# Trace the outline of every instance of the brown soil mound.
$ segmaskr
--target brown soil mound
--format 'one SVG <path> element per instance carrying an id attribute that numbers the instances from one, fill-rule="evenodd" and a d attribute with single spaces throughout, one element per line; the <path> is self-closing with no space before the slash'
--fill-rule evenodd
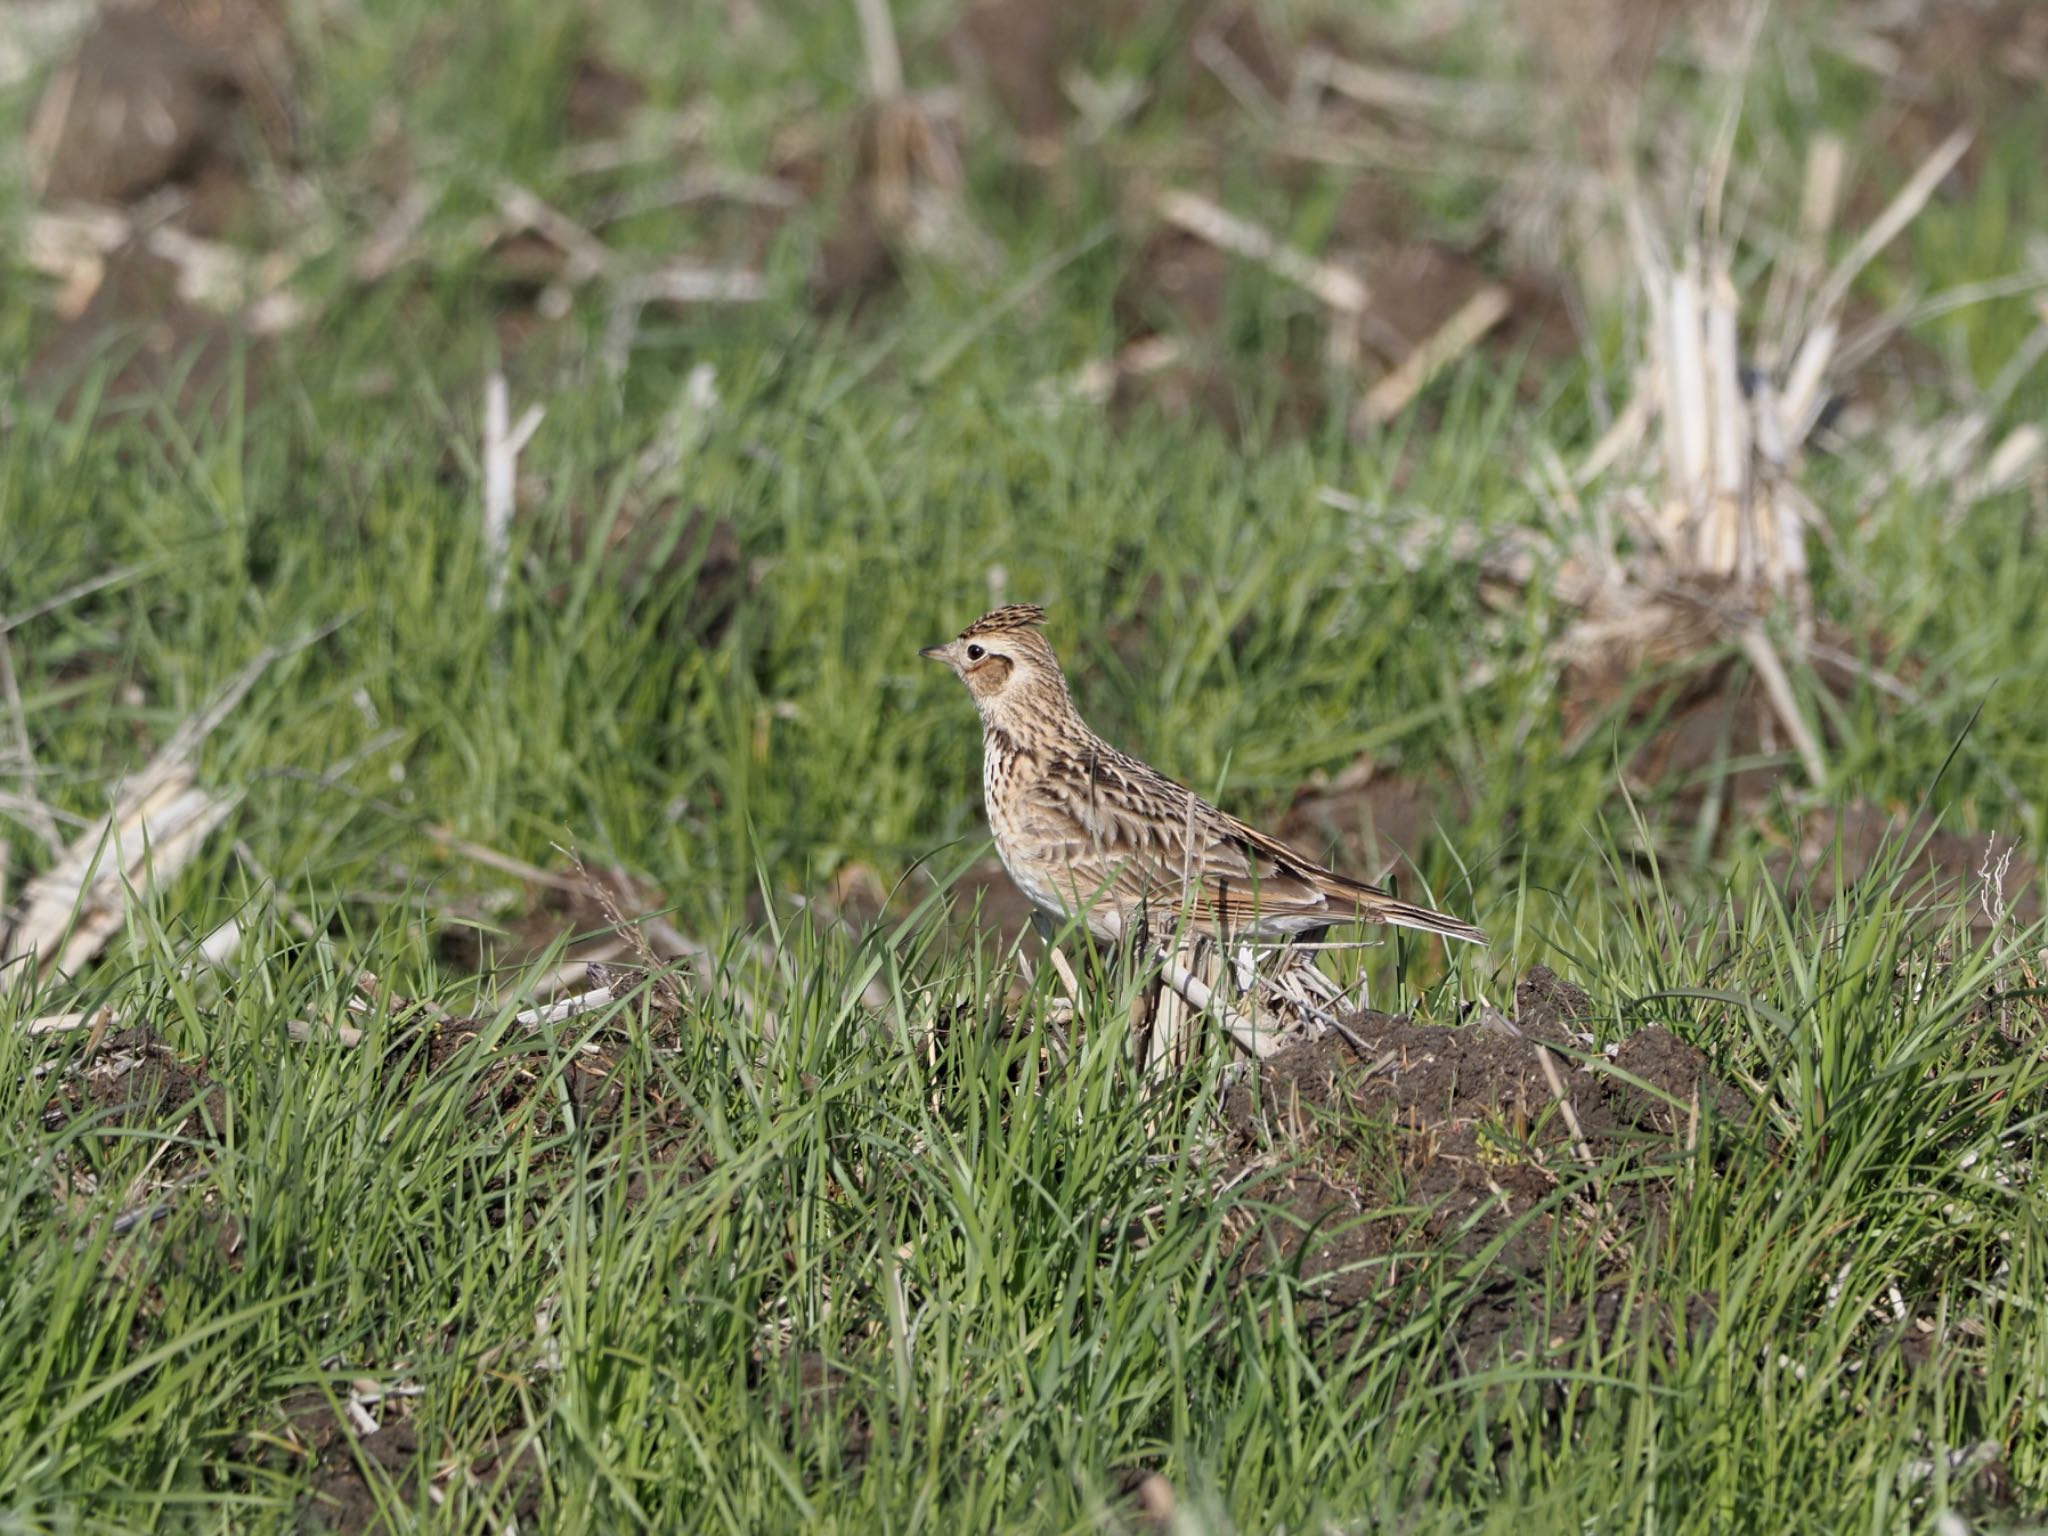
<path id="1" fill-rule="evenodd" d="M 1588 1011 L 1585 994 L 1538 966 L 1518 986 L 1515 1021 L 1491 1009 L 1466 1027 L 1420 1026 L 1406 1017 L 1366 1012 L 1349 1021 L 1356 1044 L 1331 1034 L 1271 1058 L 1256 1085 L 1243 1085 L 1226 1098 L 1225 1117 L 1238 1145 L 1237 1181 L 1263 1180 L 1263 1213 L 1248 1220 L 1237 1254 L 1238 1280 L 1284 1271 L 1298 1275 L 1309 1316 L 1345 1333 L 1400 1306 L 1405 1283 L 1428 1267 L 1474 1265 L 1477 1279 L 1454 1329 L 1454 1349 L 1467 1364 L 1482 1364 L 1501 1350 L 1569 1348 L 1584 1336 L 1589 1317 L 1601 1336 L 1649 1320 L 1665 1335 L 1711 1316 L 1710 1298 L 1690 1297 L 1638 1303 L 1626 1318 L 1620 1296 L 1603 1288 L 1590 1298 L 1546 1295 L 1542 1284 L 1555 1251 L 1595 1249 L 1600 1272 L 1644 1242 L 1669 1209 L 1668 1181 L 1655 1174 L 1680 1170 L 1704 1117 L 1746 1123 L 1750 1101 L 1711 1073 L 1702 1054 L 1658 1026 L 1639 1031 L 1605 1055 L 1569 1028 Z"/>

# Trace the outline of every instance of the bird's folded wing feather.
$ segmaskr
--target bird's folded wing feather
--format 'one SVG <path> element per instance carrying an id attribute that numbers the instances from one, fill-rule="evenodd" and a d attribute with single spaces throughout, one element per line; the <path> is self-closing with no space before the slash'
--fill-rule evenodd
<path id="1" fill-rule="evenodd" d="M 1334 917 L 1368 907 L 1378 891 L 1333 875 L 1134 760 L 1119 756 L 1076 761 L 1072 771 L 1044 774 L 1028 795 L 1025 818 L 1043 860 L 1063 864 L 1080 899 L 1147 903 L 1156 911 L 1233 925 L 1256 917 L 1331 911 Z"/>

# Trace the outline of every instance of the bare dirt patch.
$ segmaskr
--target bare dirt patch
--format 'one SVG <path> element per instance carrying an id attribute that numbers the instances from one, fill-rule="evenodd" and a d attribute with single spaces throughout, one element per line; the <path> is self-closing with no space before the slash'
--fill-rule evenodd
<path id="1" fill-rule="evenodd" d="M 55 69 L 32 116 L 26 141 L 31 186 L 46 207 L 33 217 L 32 260 L 62 283 L 53 295 L 56 324 L 40 328 L 27 380 L 67 412 L 89 398 L 106 406 L 161 399 L 183 418 L 210 404 L 217 416 L 226 408 L 231 367 L 238 355 L 261 360 L 261 339 L 296 324 L 305 307 L 282 289 L 297 257 L 253 258 L 227 241 L 282 243 L 301 232 L 306 209 L 266 193 L 258 169 L 290 166 L 299 135 L 295 57 L 283 13 L 267 0 L 150 0 L 102 7 L 70 58 Z M 107 370 L 103 389 L 88 391 L 86 383 L 100 366 Z"/>
<path id="2" fill-rule="evenodd" d="M 83 1115 L 109 1130 L 142 1128 L 171 1137 L 201 1137 L 226 1124 L 227 1090 L 209 1076 L 204 1064 L 181 1061 L 166 1039 L 145 1025 L 109 1030 L 86 1055 L 62 1073 L 42 1112 L 45 1129 L 56 1129 Z M 164 1176 L 174 1176 L 193 1159 L 189 1149 L 174 1150 L 159 1167 Z"/>
<path id="3" fill-rule="evenodd" d="M 37 108 L 29 135 L 43 196 L 52 201 L 128 205 L 167 187 L 180 187 L 191 197 L 185 224 L 195 235 L 219 235 L 245 211 L 248 172 L 243 145 L 258 141 L 274 159 L 288 155 L 296 135 L 292 54 L 282 13 L 264 0 L 159 1 L 149 4 L 104 7 L 69 62 L 59 68 Z"/>
<path id="4" fill-rule="evenodd" d="M 189 303 L 180 295 L 178 269 L 170 262 L 131 245 L 110 257 L 85 308 L 50 332 L 27 372 L 28 387 L 54 398 L 60 411 L 70 413 L 83 401 L 96 368 L 106 370 L 97 396 L 109 408 L 162 400 L 178 417 L 188 419 L 205 410 L 223 418 L 232 392 L 227 387 L 238 358 L 244 363 L 244 383 L 261 378 L 269 351 L 264 342 L 241 334 L 232 320 Z"/>
<path id="5" fill-rule="evenodd" d="M 1842 807 L 1818 809 L 1796 829 L 1796 841 L 1768 861 L 1772 874 L 1805 902 L 1823 904 L 1878 869 L 1894 873 L 1929 903 L 1960 902 L 1975 928 L 1988 931 L 1999 892 L 1985 890 L 1994 881 L 2001 889 L 2009 917 L 2024 927 L 2037 921 L 2041 913 L 2041 871 L 2035 862 L 2018 852 L 2012 836 L 1996 833 L 1968 833 L 1935 827 L 1909 809 L 1856 800 Z"/>
<path id="6" fill-rule="evenodd" d="M 435 1492 L 452 1492 L 490 1510 L 489 1529 L 537 1528 L 544 1482 L 538 1457 L 512 1425 L 498 1436 L 506 1448 L 471 1466 L 451 1465 L 423 1441 L 410 1415 L 411 1397 L 390 1394 L 356 1406 L 364 1421 L 351 1424 L 348 1405 L 349 1384 L 337 1383 L 331 1393 L 312 1386 L 295 1390 L 273 1405 L 241 1440 L 242 1453 L 260 1463 L 290 1462 L 311 1475 L 297 1511 L 299 1529 L 345 1536 L 364 1536 L 406 1528 L 389 1523 L 380 1504 L 380 1489 L 390 1488 L 403 1507 L 417 1507 Z"/>
<path id="7" fill-rule="evenodd" d="M 1369 763 L 1323 784 L 1304 785 L 1273 831 L 1282 840 L 1323 857 L 1332 867 L 1377 880 L 1396 867 L 1414 868 L 1414 857 L 1438 832 L 1439 825 L 1457 825 L 1469 815 L 1470 795 L 1456 782 L 1433 784 L 1409 775 L 1377 771 Z"/>
<path id="8" fill-rule="evenodd" d="M 2036 102 L 2048 80 L 2048 11 L 2029 0 L 1962 0 L 1958 3 L 1897 7 L 1865 6 L 1848 11 L 1837 38 L 1846 53 L 1870 66 L 1882 84 L 1882 98 L 1870 124 L 1871 136 L 1907 161 L 1922 159 L 1949 133 Z M 1965 184 L 1974 185 L 1985 163 L 1986 147 L 1980 138 L 1956 171 Z"/>
<path id="9" fill-rule="evenodd" d="M 1356 1043 L 1329 1035 L 1269 1059 L 1256 1084 L 1240 1086 L 1226 1100 L 1225 1117 L 1245 1155 L 1241 1173 L 1281 1166 L 1265 1189 L 1265 1214 L 1246 1223 L 1236 1257 L 1240 1282 L 1274 1271 L 1294 1271 L 1316 1322 L 1347 1332 L 1400 1307 L 1404 1283 L 1427 1266 L 1486 1258 L 1486 1280 L 1454 1323 L 1455 1353 L 1469 1365 L 1483 1364 L 1502 1350 L 1566 1350 L 1581 1341 L 1589 1318 L 1601 1332 L 1651 1322 L 1666 1334 L 1698 1327 L 1712 1315 L 1711 1297 L 1647 1298 L 1625 1316 L 1618 1295 L 1551 1296 L 1543 1288 L 1554 1249 L 1596 1249 L 1603 1267 L 1649 1237 L 1669 1208 L 1668 1183 L 1679 1174 L 1703 1116 L 1746 1124 L 1750 1101 L 1711 1072 L 1702 1053 L 1657 1026 L 1640 1031 L 1605 1056 L 1572 1029 L 1589 1007 L 1584 993 L 1538 966 L 1518 986 L 1514 1021 L 1492 1012 L 1461 1028 L 1419 1025 L 1406 1017 L 1367 1012 L 1348 1021 Z"/>

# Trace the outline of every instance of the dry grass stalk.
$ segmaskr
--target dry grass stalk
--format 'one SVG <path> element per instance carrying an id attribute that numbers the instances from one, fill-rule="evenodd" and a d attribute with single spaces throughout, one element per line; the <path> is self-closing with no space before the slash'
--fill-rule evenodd
<path id="1" fill-rule="evenodd" d="M 1278 105 L 1257 74 L 1231 46 L 1222 31 L 1212 25 L 1197 31 L 1192 44 L 1193 54 L 1220 82 L 1244 112 L 1256 121 L 1267 122 L 1275 117 Z"/>
<path id="2" fill-rule="evenodd" d="M 1548 1087 L 1569 1131 L 1575 1155 L 1582 1165 L 1590 1170 L 1596 1167 L 1596 1162 L 1557 1066 L 1551 1049 L 1539 1042 L 1536 1046 L 1536 1056 Z"/>
<path id="3" fill-rule="evenodd" d="M 1576 471 L 1554 466 L 1541 493 L 1545 503 L 1575 521 L 1590 511 L 1594 527 L 1557 567 L 1558 590 L 1580 613 L 1558 649 L 1566 661 L 1623 676 L 1650 659 L 1675 659 L 1733 640 L 1749 659 L 1770 708 L 1815 784 L 1825 782 L 1826 762 L 1819 735 L 1801 709 L 1784 660 L 1763 627 L 1767 615 L 1787 614 L 1791 642 L 1803 655 L 1814 631 L 1807 542 L 1821 518 L 1800 484 L 1807 445 L 1820 427 L 1840 365 L 1841 314 L 1857 275 L 1910 223 L 1968 146 L 1960 133 L 1939 146 L 1831 268 L 1822 257 L 1829 223 L 1842 198 L 1842 146 L 1825 140 L 1809 155 L 1797 231 L 1765 279 L 1760 330 L 1745 343 L 1733 252 L 1720 238 L 1719 188 L 1727 181 L 1726 163 L 1716 160 L 1705 205 L 1685 216 L 1686 227 L 1708 232 L 1667 248 L 1639 200 L 1627 210 L 1646 344 L 1631 399 Z M 1954 480 L 1966 454 L 1932 455 L 1931 473 Z M 1985 429 L 1965 420 L 1956 442 L 1972 448 Z M 2022 439 L 2003 467 L 2026 462 L 2031 452 Z M 1911 479 L 1917 471 L 1911 462 L 1893 464 L 1894 476 Z M 1988 424 L 1993 395 L 1977 420 Z"/>
<path id="4" fill-rule="evenodd" d="M 621 281 L 616 290 L 618 302 L 644 305 L 653 301 L 675 304 L 745 304 L 763 302 L 772 294 L 764 275 L 744 268 L 714 268 L 677 263 Z"/>
<path id="5" fill-rule="evenodd" d="M 167 762 L 160 756 L 119 800 L 113 810 L 72 843 L 61 861 L 27 885 L 19 915 L 0 950 L 0 962 L 32 958 L 38 976 L 69 975 L 98 954 L 126 921 L 128 893 L 144 899 L 155 884 L 171 880 L 192 858 L 204 841 L 239 803 L 240 792 L 215 793 L 196 787 L 194 763 L 181 757 Z"/>
<path id="6" fill-rule="evenodd" d="M 1512 312 L 1512 299 L 1506 288 L 1488 283 L 1477 290 L 1449 317 L 1366 394 L 1354 414 L 1354 431 L 1382 425 L 1399 415 L 1433 379 L 1482 340 Z"/>
<path id="7" fill-rule="evenodd" d="M 1368 108 L 1396 114 L 1449 116 L 1466 126 L 1478 119 L 1499 121 L 1518 109 L 1513 90 L 1473 80 L 1452 79 L 1409 70 L 1360 64 L 1320 47 L 1311 46 L 1301 51 L 1296 64 L 1297 93 L 1302 95 L 1326 89 Z"/>
<path id="8" fill-rule="evenodd" d="M 1111 356 L 1099 357 L 1084 365 L 1051 393 L 1096 406 L 1106 405 L 1113 399 L 1120 383 L 1126 379 L 1143 378 L 1173 365 L 1183 358 L 1186 350 L 1177 338 L 1164 335 L 1153 335 L 1133 341 Z"/>
<path id="9" fill-rule="evenodd" d="M 616 262 L 613 251 L 584 227 L 523 186 L 509 182 L 499 185 L 497 200 L 506 235 L 531 231 L 559 249 L 566 259 L 560 279 L 574 287 L 612 270 Z"/>
<path id="10" fill-rule="evenodd" d="M 472 862 L 526 882 L 562 891 L 581 892 L 584 888 L 583 882 L 570 876 L 550 871 L 459 836 L 448 826 L 436 824 L 424 828 L 425 835 L 439 847 Z"/>
<path id="11" fill-rule="evenodd" d="M 182 724 L 153 759 L 127 782 L 111 811 L 91 823 L 65 848 L 57 863 L 26 886 L 19 909 L 0 944 L 0 964 L 32 957 L 37 976 L 69 975 L 97 955 L 126 921 L 130 891 L 143 900 L 160 883 L 173 879 L 241 800 L 240 790 L 209 791 L 197 784 L 198 749 L 274 661 L 319 637 L 315 635 L 292 645 L 264 648 L 205 708 Z"/>
<path id="12" fill-rule="evenodd" d="M 350 1049 L 360 1045 L 364 1037 L 363 1032 L 355 1027 L 324 1021 L 289 1020 L 286 1024 L 287 1038 L 296 1043 L 333 1043 Z"/>
<path id="13" fill-rule="evenodd" d="M 1260 264 L 1284 280 L 1300 287 L 1342 316 L 1354 317 L 1363 312 L 1369 301 L 1369 289 L 1362 278 L 1342 266 L 1314 258 L 1288 245 L 1262 226 L 1231 213 L 1204 196 L 1177 188 L 1160 191 L 1155 205 L 1161 218 L 1222 250 Z"/>
<path id="14" fill-rule="evenodd" d="M 26 1034 L 32 1036 L 70 1032 L 87 1028 L 98 1029 L 118 1021 L 118 1015 L 104 1007 L 98 1010 L 62 1012 L 28 1020 L 23 1027 Z"/>
<path id="15" fill-rule="evenodd" d="M 545 417 L 544 407 L 530 406 L 516 425 L 510 424 L 508 385 L 502 372 L 494 371 L 487 380 L 482 451 L 483 486 L 482 525 L 488 571 L 487 608 L 495 613 L 502 605 L 509 569 L 509 536 L 516 496 L 517 459 Z"/>
<path id="16" fill-rule="evenodd" d="M 524 1028 L 534 1028 L 562 1021 L 610 1005 L 617 1000 L 610 987 L 601 987 L 588 992 L 524 1011 L 514 1016 L 513 1023 Z"/>
<path id="17" fill-rule="evenodd" d="M 1162 977 L 1168 988 L 1198 1013 L 1212 1013 L 1232 1040 L 1253 1057 L 1261 1059 L 1274 1054 L 1289 1042 L 1281 1030 L 1272 1027 L 1262 1028 L 1220 997 L 1209 983 L 1194 974 L 1172 950 L 1161 950 L 1158 956 Z"/>
<path id="18" fill-rule="evenodd" d="M 952 101 L 942 94 L 908 92 L 889 0 L 852 0 L 860 26 L 871 104 L 872 175 L 868 186 L 873 212 L 878 220 L 926 251 L 950 248 L 959 254 L 987 256 L 987 239 L 970 222 L 958 196 L 966 175 L 952 135 L 940 123 Z"/>

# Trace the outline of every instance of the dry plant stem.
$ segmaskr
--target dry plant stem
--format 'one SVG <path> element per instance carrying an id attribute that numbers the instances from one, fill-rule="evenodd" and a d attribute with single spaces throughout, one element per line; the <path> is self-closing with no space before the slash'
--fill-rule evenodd
<path id="1" fill-rule="evenodd" d="M 642 305 L 653 302 L 680 304 L 742 304 L 762 302 L 772 293 L 764 275 L 747 269 L 704 267 L 680 262 L 620 280 L 615 286 L 616 303 Z"/>
<path id="2" fill-rule="evenodd" d="M 1573 1140 L 1574 1153 L 1582 1165 L 1590 1170 L 1595 1166 L 1594 1158 L 1550 1049 L 1539 1042 L 1536 1047 L 1538 1062 Z"/>
<path id="3" fill-rule="evenodd" d="M 1310 85 L 1325 87 L 1362 105 L 1389 112 L 1426 113 L 1451 113 L 1468 122 L 1473 116 L 1498 117 L 1515 108 L 1512 94 L 1477 81 L 1442 78 L 1412 71 L 1360 64 L 1320 47 L 1304 48 L 1297 62 L 1297 74 Z"/>
<path id="4" fill-rule="evenodd" d="M 441 847 L 470 861 L 525 881 L 557 890 L 580 893 L 584 888 L 580 881 L 539 867 L 458 836 L 451 828 L 437 824 L 424 829 L 427 837 Z"/>
<path id="5" fill-rule="evenodd" d="M 612 988 L 602 987 L 585 993 L 524 1011 L 514 1016 L 513 1023 L 526 1028 L 532 1028 L 562 1021 L 609 1005 L 616 1000 Z"/>
<path id="6" fill-rule="evenodd" d="M 1512 299 L 1505 288 L 1489 284 L 1476 291 L 1433 333 L 1414 349 L 1367 393 L 1354 416 L 1354 430 L 1381 425 L 1399 415 L 1434 378 L 1483 339 L 1512 312 Z"/>
<path id="7" fill-rule="evenodd" d="M 1171 337 L 1156 335 L 1133 341 L 1113 356 L 1099 357 L 1084 365 L 1061 386 L 1055 386 L 1056 392 L 1090 405 L 1100 406 L 1109 403 L 1122 379 L 1146 377 L 1180 361 L 1184 351 L 1179 341 Z"/>
<path id="8" fill-rule="evenodd" d="M 1765 689 L 1774 711 L 1792 739 L 1814 788 L 1825 786 L 1828 767 L 1818 741 L 1800 710 L 1789 678 L 1775 649 L 1761 627 L 1751 623 L 1741 629 L 1741 644 Z"/>
<path id="9" fill-rule="evenodd" d="M 1216 76 L 1246 114 L 1259 123 L 1270 122 L 1276 114 L 1277 104 L 1257 76 L 1216 29 L 1205 28 L 1198 32 L 1193 42 L 1193 51 L 1197 59 Z"/>
<path id="10" fill-rule="evenodd" d="M 378 282 L 420 254 L 416 236 L 440 199 L 441 189 L 415 182 L 409 186 L 376 227 L 370 238 L 359 250 L 351 266 L 351 274 L 357 282 L 368 284 Z"/>
<path id="11" fill-rule="evenodd" d="M 1156 204 L 1160 217 L 1220 249 L 1260 264 L 1279 277 L 1303 289 L 1343 316 L 1356 316 L 1364 311 L 1370 297 L 1366 283 L 1354 273 L 1334 264 L 1318 260 L 1290 246 L 1261 226 L 1232 214 L 1203 196 L 1170 188 L 1159 193 Z"/>
<path id="12" fill-rule="evenodd" d="M 287 1038 L 296 1043 L 333 1043 L 349 1048 L 359 1046 L 364 1037 L 363 1032 L 355 1027 L 327 1022 L 313 1022 L 301 1020 L 288 1020 L 286 1026 Z"/>
<path id="13" fill-rule="evenodd" d="M 1077 977 L 1065 955 L 1058 947 L 1049 945 L 1047 949 L 1048 961 L 1054 971 L 1063 991 L 1073 1010 L 1076 1021 L 1083 1018 L 1083 1010 Z"/>
<path id="14" fill-rule="evenodd" d="M 1916 218 L 1938 187 L 1967 151 L 1974 135 L 1963 128 L 1950 135 L 1917 170 L 1830 273 L 1820 292 L 1817 307 L 1823 315 L 1834 315 L 1863 269 Z"/>
<path id="15" fill-rule="evenodd" d="M 0 618 L 0 637 L 4 637 L 15 629 L 84 597 L 139 576 L 147 568 L 140 564 L 129 564 L 77 583 L 17 613 Z"/>
<path id="16" fill-rule="evenodd" d="M 1846 148 L 1840 136 L 1825 133 L 1816 137 L 1809 146 L 1802 192 L 1798 234 L 1791 257 L 1774 264 L 1759 318 L 1759 362 L 1768 370 L 1782 363 L 1780 339 L 1794 334 L 1793 319 L 1820 280 L 1827 232 L 1833 225 L 1846 167 Z"/>
<path id="17" fill-rule="evenodd" d="M 509 537 L 515 502 L 518 458 L 545 416 L 542 406 L 530 406 L 515 426 L 509 422 L 509 391 L 503 372 L 493 371 L 486 383 L 483 446 L 483 535 L 489 574 L 486 607 L 495 613 L 502 606 L 509 570 Z"/>
<path id="18" fill-rule="evenodd" d="M 1197 1012 L 1213 1012 L 1234 1041 L 1256 1059 L 1273 1055 L 1284 1043 L 1278 1031 L 1257 1029 L 1215 995 L 1210 987 L 1195 976 L 1171 953 L 1161 951 L 1158 956 L 1162 979 Z"/>
<path id="19" fill-rule="evenodd" d="M 1780 408 L 1786 441 L 1801 443 L 1811 434 L 1824 397 L 1821 386 L 1839 334 L 1839 310 L 1853 282 L 1867 264 L 1918 215 L 1936 188 L 1960 160 L 1972 139 L 1969 131 L 1959 130 L 1938 147 L 1831 271 L 1813 304 L 1813 320 L 1790 371 Z"/>
<path id="20" fill-rule="evenodd" d="M 26 1021 L 23 1027 L 25 1034 L 32 1036 L 69 1032 L 89 1027 L 98 1028 L 103 1023 L 118 1022 L 118 1016 L 111 1008 L 103 1008 L 96 1010 L 67 1012 L 43 1016 Z"/>
<path id="21" fill-rule="evenodd" d="M 36 953 L 40 974 L 69 973 L 98 954 L 127 919 L 127 894 L 173 878 L 241 799 L 241 790 L 213 794 L 196 786 L 196 760 L 199 747 L 274 661 L 313 642 L 331 630 L 331 625 L 288 645 L 266 647 L 202 710 L 181 724 L 154 758 L 127 782 L 116 805 L 66 847 L 56 864 L 25 889 L 21 916 L 0 945 L 0 960 Z"/>
<path id="22" fill-rule="evenodd" d="M 854 0 L 868 72 L 869 93 L 876 102 L 891 101 L 903 95 L 904 81 L 900 52 L 887 0 Z"/>
<path id="23" fill-rule="evenodd" d="M 584 228 L 526 188 L 509 182 L 500 185 L 497 202 L 505 220 L 515 230 L 532 230 L 562 250 L 568 258 L 562 278 L 573 286 L 611 270 L 616 260 L 613 251 Z"/>

